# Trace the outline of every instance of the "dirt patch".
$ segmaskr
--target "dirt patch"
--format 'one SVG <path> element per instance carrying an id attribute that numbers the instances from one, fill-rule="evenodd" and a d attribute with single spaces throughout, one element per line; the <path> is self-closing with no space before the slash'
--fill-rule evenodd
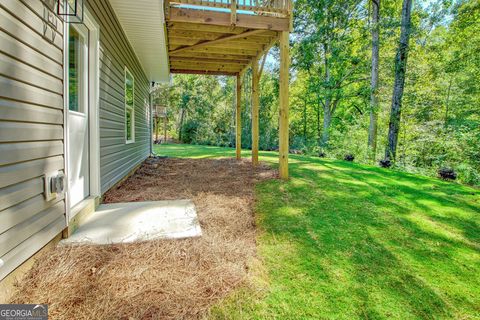
<path id="1" fill-rule="evenodd" d="M 122 245 L 96 246 L 90 245 L 58 247 L 52 252 L 40 258 L 31 271 L 18 285 L 18 291 L 11 302 L 17 303 L 48 303 L 51 319 L 190 319 L 203 317 L 211 306 L 246 281 L 249 267 L 255 259 L 255 230 L 253 212 L 254 184 L 258 181 L 275 177 L 277 173 L 265 165 L 253 170 L 250 162 L 227 159 L 214 160 L 208 159 L 197 160 L 168 158 L 170 159 L 148 159 L 137 172 L 118 187 L 106 193 L 104 202 L 140 201 L 178 199 L 191 199 L 195 202 L 203 233 L 202 238 L 179 240 L 164 240 Z"/>

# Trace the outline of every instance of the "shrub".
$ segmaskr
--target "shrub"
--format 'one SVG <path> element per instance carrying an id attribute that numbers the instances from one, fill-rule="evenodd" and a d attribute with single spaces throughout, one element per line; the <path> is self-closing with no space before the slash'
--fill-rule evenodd
<path id="1" fill-rule="evenodd" d="M 181 142 L 186 143 L 191 143 L 196 142 L 196 138 L 197 132 L 199 129 L 199 124 L 197 121 L 193 120 L 189 120 L 184 123 L 184 124 L 181 130 L 182 130 L 182 135 Z"/>
<path id="2" fill-rule="evenodd" d="M 355 158 L 356 157 L 352 154 L 347 154 L 344 156 L 344 160 L 347 161 L 353 162 Z"/>
<path id="3" fill-rule="evenodd" d="M 438 174 L 441 179 L 448 180 L 454 180 L 457 178 L 457 174 L 453 168 L 444 167 L 439 169 Z"/>
<path id="4" fill-rule="evenodd" d="M 383 159 L 379 161 L 379 165 L 383 168 L 390 168 L 392 165 L 391 161 L 388 159 Z"/>
<path id="5" fill-rule="evenodd" d="M 474 167 L 467 164 L 459 164 L 455 169 L 456 174 L 457 172 L 457 178 L 463 182 L 464 183 L 474 185 L 480 185 L 480 170 Z"/>

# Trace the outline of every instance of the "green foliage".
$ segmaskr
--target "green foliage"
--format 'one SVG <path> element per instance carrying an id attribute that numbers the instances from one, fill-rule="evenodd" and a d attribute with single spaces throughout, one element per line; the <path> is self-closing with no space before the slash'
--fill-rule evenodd
<path id="1" fill-rule="evenodd" d="M 335 122 L 333 117 L 342 109 L 349 108 L 353 105 L 362 103 L 366 96 L 368 85 L 365 76 L 368 66 L 368 60 L 366 55 L 367 47 L 361 44 L 366 35 L 365 20 L 366 11 L 362 1 L 314 0 L 298 0 L 296 4 L 295 35 L 296 41 L 293 47 L 294 59 L 293 65 L 300 71 L 307 73 L 306 84 L 316 104 L 316 113 L 323 111 L 323 122 L 321 132 L 319 123 L 317 130 L 319 145 L 323 147 L 329 147 L 332 121 Z"/>
<path id="2" fill-rule="evenodd" d="M 127 70 L 125 72 L 125 104 L 129 107 L 133 108 L 134 104 L 134 79 L 132 74 Z"/>

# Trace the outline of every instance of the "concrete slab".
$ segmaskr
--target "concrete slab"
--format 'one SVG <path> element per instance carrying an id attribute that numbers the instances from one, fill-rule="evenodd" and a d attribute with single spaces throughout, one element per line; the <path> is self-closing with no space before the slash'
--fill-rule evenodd
<path id="1" fill-rule="evenodd" d="M 97 211 L 90 216 L 70 237 L 61 241 L 62 244 L 84 243 L 101 244 L 126 243 L 136 242 L 157 239 L 176 239 L 201 236 L 201 230 L 195 208 L 194 203 L 190 200 L 173 200 L 171 201 L 133 202 L 125 203 L 103 204 L 98 207 Z"/>

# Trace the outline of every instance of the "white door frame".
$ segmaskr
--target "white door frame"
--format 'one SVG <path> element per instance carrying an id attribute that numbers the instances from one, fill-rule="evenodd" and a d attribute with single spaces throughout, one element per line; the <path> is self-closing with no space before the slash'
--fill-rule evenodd
<path id="1" fill-rule="evenodd" d="M 100 72 L 99 67 L 99 49 L 100 45 L 99 43 L 100 27 L 88 10 L 84 7 L 84 25 L 89 29 L 88 50 L 88 57 L 87 61 L 88 65 L 88 104 L 89 141 L 90 195 L 86 200 L 101 196 L 100 171 L 100 154 L 99 111 L 99 76 Z M 67 226 L 74 215 L 71 209 L 68 183 L 69 171 L 69 155 L 68 128 L 69 128 L 68 113 L 69 108 L 67 103 L 68 87 L 68 50 L 69 24 L 64 22 L 63 28 L 64 34 L 64 165 L 66 178 L 65 180 L 67 186 L 65 196 Z M 77 205 L 81 206 L 82 202 Z"/>

